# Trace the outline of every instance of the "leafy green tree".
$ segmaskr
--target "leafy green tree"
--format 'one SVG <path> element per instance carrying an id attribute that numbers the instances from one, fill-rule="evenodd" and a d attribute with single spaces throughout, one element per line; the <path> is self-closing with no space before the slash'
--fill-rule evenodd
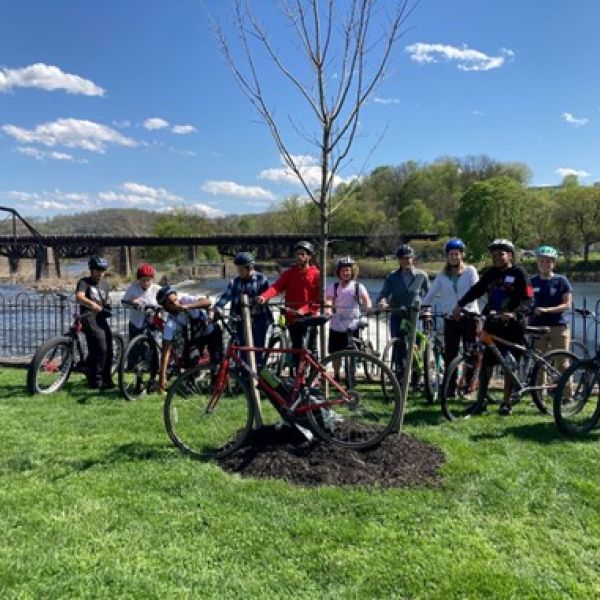
<path id="1" fill-rule="evenodd" d="M 429 232 L 434 229 L 435 217 L 422 200 L 418 199 L 413 199 L 410 204 L 400 211 L 398 218 L 400 226 L 402 232 L 411 233 L 418 233 Z"/>
<path id="2" fill-rule="evenodd" d="M 457 219 L 458 233 L 465 241 L 473 258 L 477 260 L 486 255 L 489 242 L 495 238 L 501 237 L 510 239 L 517 245 L 524 241 L 526 230 L 525 216 L 527 207 L 525 189 L 516 181 L 507 177 L 498 177 L 483 181 L 474 183 L 461 198 Z"/>

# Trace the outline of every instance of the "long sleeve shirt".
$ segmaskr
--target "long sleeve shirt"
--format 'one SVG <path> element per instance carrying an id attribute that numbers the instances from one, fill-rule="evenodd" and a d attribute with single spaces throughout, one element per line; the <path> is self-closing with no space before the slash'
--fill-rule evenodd
<path id="1" fill-rule="evenodd" d="M 318 268 L 312 265 L 302 268 L 297 265 L 294 265 L 284 272 L 261 296 L 267 300 L 285 292 L 285 305 L 299 312 L 317 314 L 319 303 L 319 284 L 320 272 Z M 289 323 L 293 323 L 296 317 L 292 312 L 286 313 L 286 318 Z"/>
<path id="2" fill-rule="evenodd" d="M 382 289 L 377 299 L 377 303 L 384 298 L 388 302 L 392 308 L 409 307 L 413 305 L 415 298 L 425 296 L 429 289 L 430 283 L 427 273 L 419 269 L 405 270 L 399 268 L 386 276 Z"/>
<path id="3" fill-rule="evenodd" d="M 462 273 L 458 277 L 453 280 L 445 271 L 441 271 L 435 278 L 431 287 L 425 296 L 422 301 L 422 305 L 430 305 L 435 304 L 437 310 L 446 315 L 450 314 L 460 298 L 462 298 L 479 279 L 477 271 L 472 265 L 467 265 Z M 479 308 L 477 302 L 473 301 L 465 306 L 468 311 L 479 313 Z"/>

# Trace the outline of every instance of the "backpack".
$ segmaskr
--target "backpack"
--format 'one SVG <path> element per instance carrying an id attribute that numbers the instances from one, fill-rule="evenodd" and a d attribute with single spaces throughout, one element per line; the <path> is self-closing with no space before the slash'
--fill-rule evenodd
<path id="1" fill-rule="evenodd" d="M 355 280 L 354 282 L 355 284 L 355 299 L 358 306 L 360 303 L 360 286 L 359 282 Z M 333 297 L 334 303 L 337 296 L 338 289 L 340 284 L 340 283 L 339 281 L 334 283 L 334 293 Z"/>

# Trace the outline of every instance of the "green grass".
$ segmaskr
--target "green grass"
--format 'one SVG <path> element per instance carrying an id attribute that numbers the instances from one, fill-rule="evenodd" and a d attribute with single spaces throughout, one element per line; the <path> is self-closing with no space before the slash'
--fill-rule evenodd
<path id="1" fill-rule="evenodd" d="M 182 457 L 169 443 L 162 424 L 161 402 L 158 396 L 130 404 L 111 396 L 91 395 L 77 382 L 68 391 L 49 397 L 27 397 L 24 388 L 24 371 L 4 370 L 0 375 L 0 524 L 0 586 L 3 598 L 486 598 L 591 598 L 600 596 L 600 446 L 597 433 L 578 443 L 560 438 L 549 418 L 538 415 L 529 405 L 520 405 L 512 417 L 503 419 L 492 413 L 463 423 L 443 423 L 438 410 L 413 399 L 406 417 L 406 431 L 439 445 L 447 456 L 442 489 L 302 489 L 279 481 L 249 480 L 226 474 L 213 464 L 202 464 Z"/>

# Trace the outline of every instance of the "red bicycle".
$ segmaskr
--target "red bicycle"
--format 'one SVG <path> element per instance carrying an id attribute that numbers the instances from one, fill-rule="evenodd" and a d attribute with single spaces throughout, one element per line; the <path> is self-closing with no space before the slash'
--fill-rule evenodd
<path id="1" fill-rule="evenodd" d="M 286 424 L 308 428 L 323 440 L 345 447 L 359 449 L 372 447 L 399 428 L 403 405 L 399 386 L 391 370 L 375 356 L 354 350 L 346 350 L 332 354 L 319 363 L 308 349 L 266 348 L 239 345 L 235 327 L 229 326 L 236 318 L 231 316 L 227 322 L 218 316 L 231 337 L 220 365 L 199 365 L 183 373 L 170 388 L 164 406 L 164 421 L 170 439 L 184 453 L 196 458 L 222 458 L 243 446 L 255 425 L 261 425 L 250 391 L 250 383 L 253 379 Z M 257 372 L 250 367 L 243 356 L 247 352 L 270 353 L 290 353 L 299 356 L 299 364 L 294 377 L 280 379 L 265 366 Z M 329 316 L 304 317 L 304 325 L 308 327 L 324 325 Z M 238 394 L 225 394 L 230 378 L 237 383 Z M 340 360 L 339 376 L 334 375 L 333 362 Z M 375 380 L 367 374 L 375 371 L 381 374 Z"/>

